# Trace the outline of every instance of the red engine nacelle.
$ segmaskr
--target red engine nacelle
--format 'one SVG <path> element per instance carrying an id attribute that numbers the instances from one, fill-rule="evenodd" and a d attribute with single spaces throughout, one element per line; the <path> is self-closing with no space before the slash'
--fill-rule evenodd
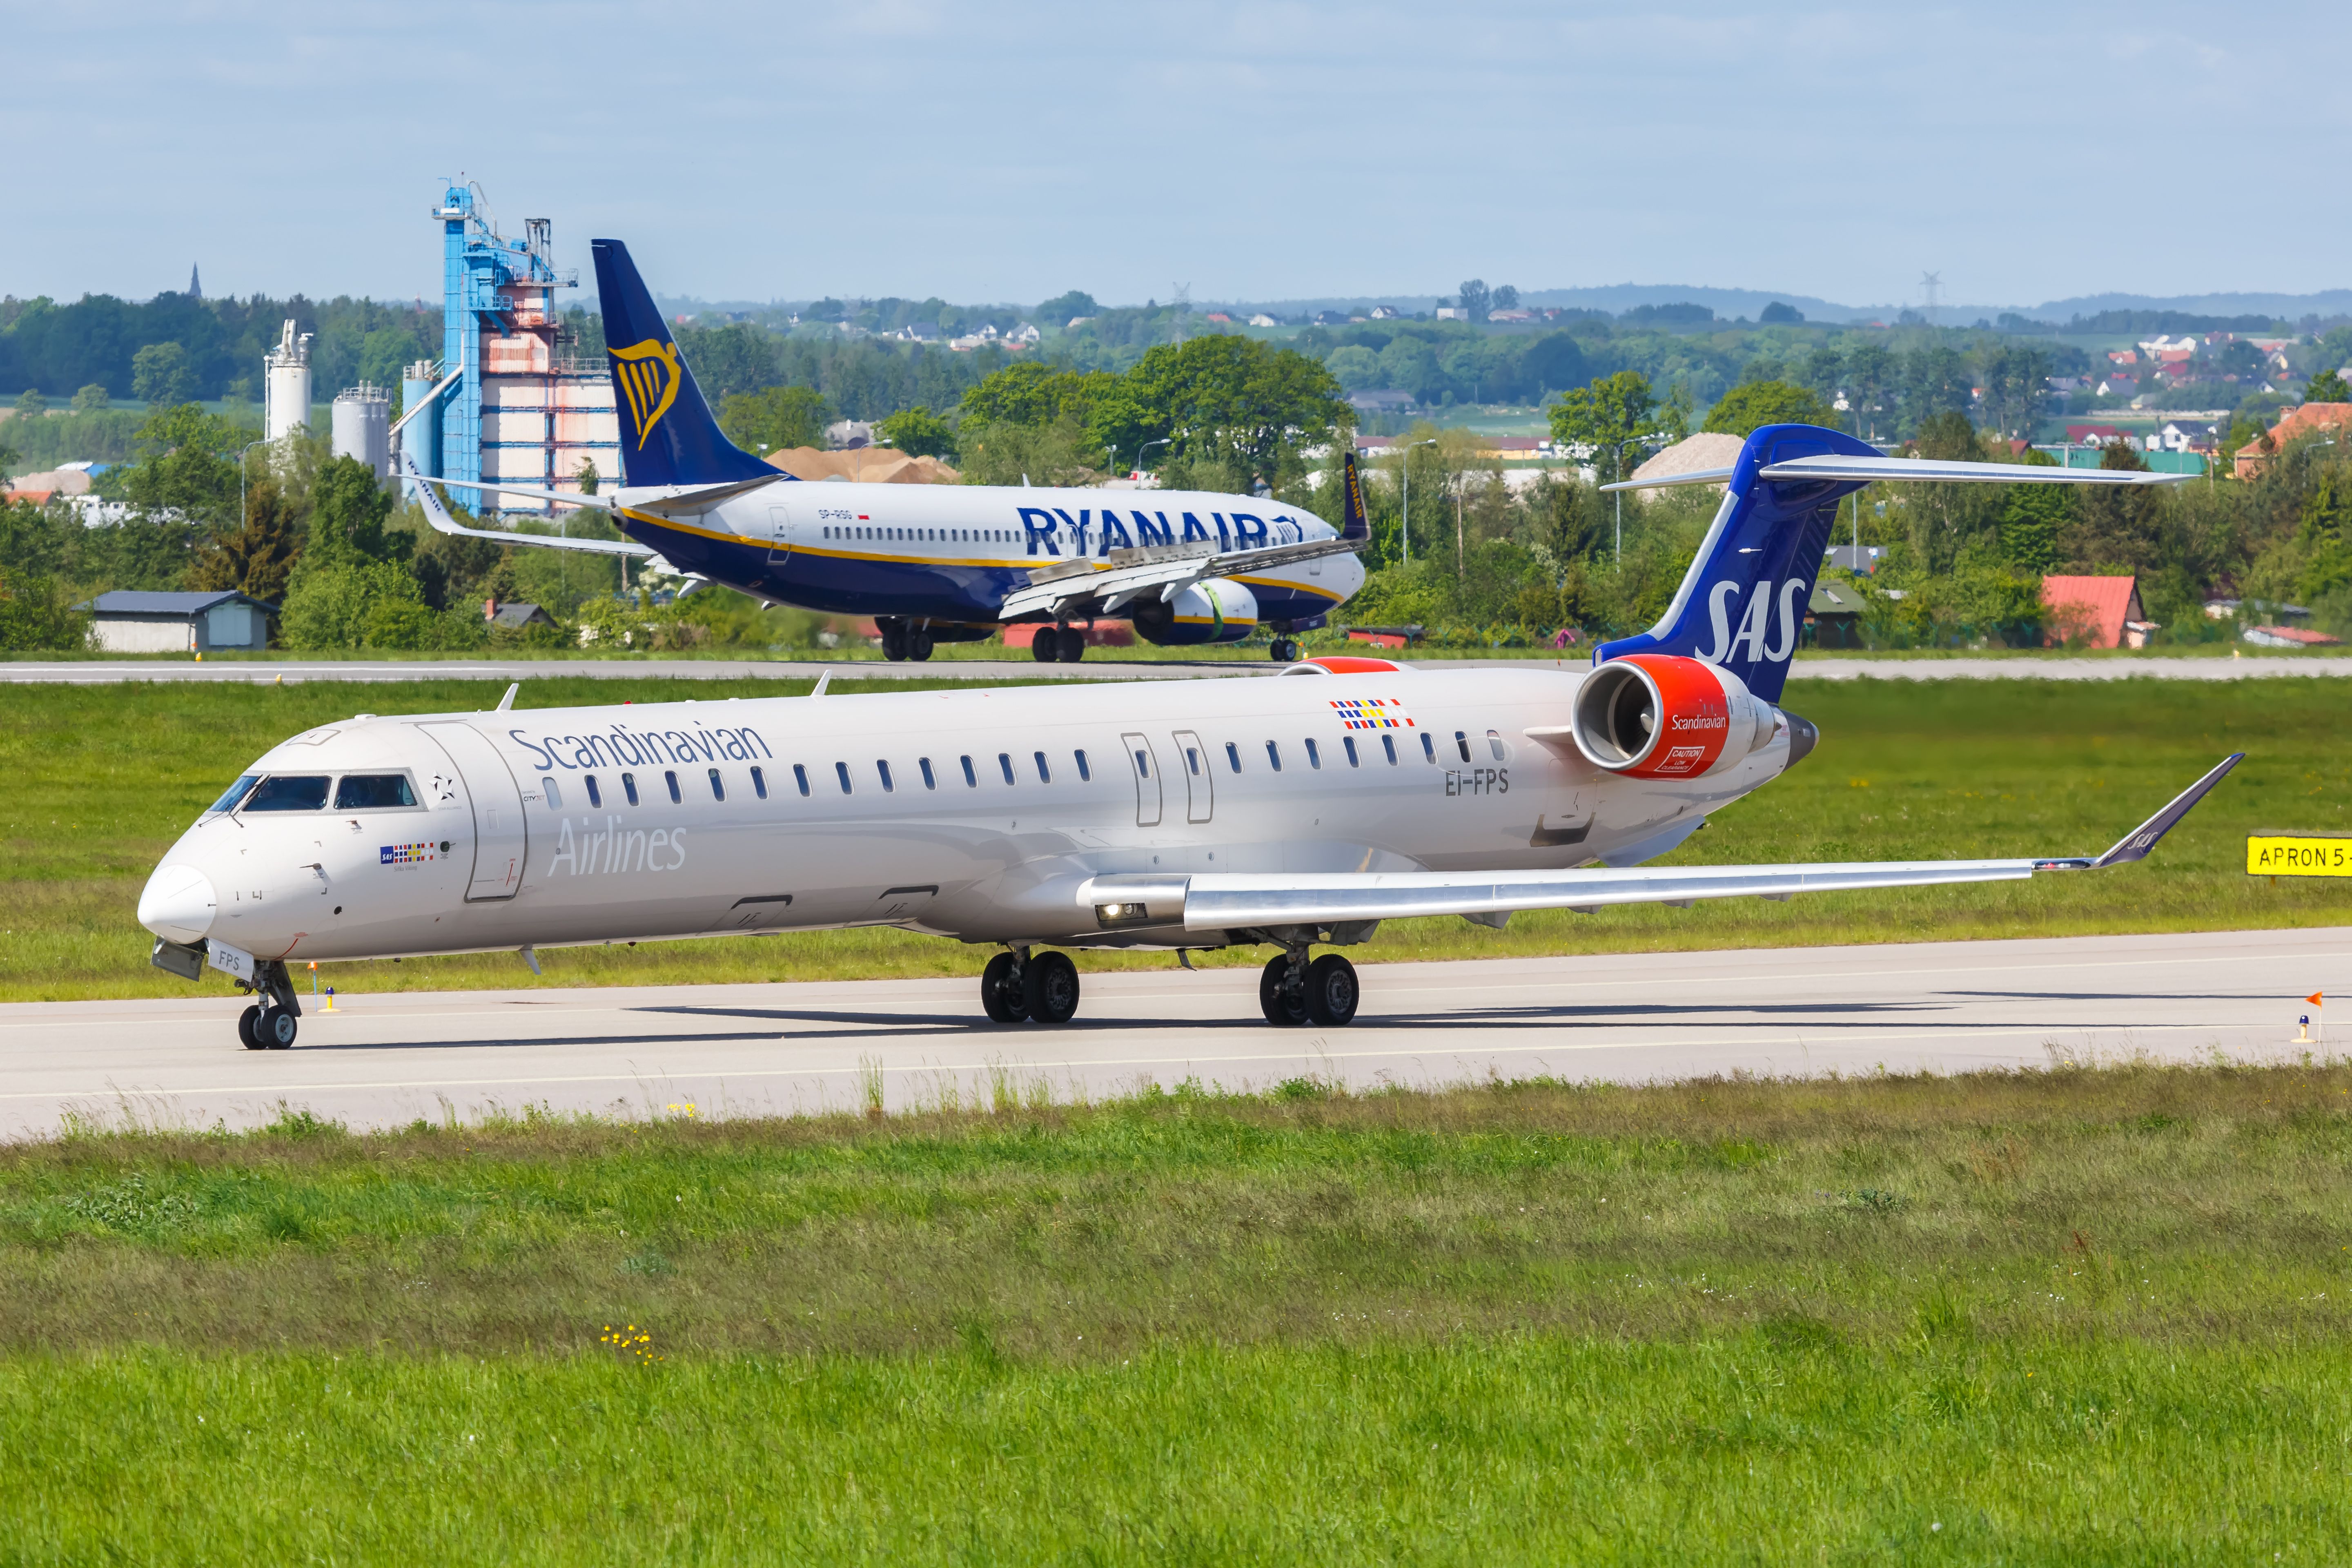
<path id="1" fill-rule="evenodd" d="M 1648 778 L 1693 778 L 1736 762 L 1773 738 L 1779 719 L 1772 706 L 1754 697 L 1737 676 L 1712 663 L 1679 656 L 1640 653 L 1609 660 L 1587 677 L 1579 689 L 1571 715 L 1571 733 L 1580 753 L 1597 767 L 1628 776 Z"/>

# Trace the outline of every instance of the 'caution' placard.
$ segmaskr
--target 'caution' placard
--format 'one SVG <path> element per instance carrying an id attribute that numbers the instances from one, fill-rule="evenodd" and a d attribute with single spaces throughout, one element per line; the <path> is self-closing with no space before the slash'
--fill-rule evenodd
<path id="1" fill-rule="evenodd" d="M 2247 841 L 2247 871 L 2250 875 L 2352 877 L 2352 835 L 2301 834 L 2263 834 L 2250 836 Z"/>

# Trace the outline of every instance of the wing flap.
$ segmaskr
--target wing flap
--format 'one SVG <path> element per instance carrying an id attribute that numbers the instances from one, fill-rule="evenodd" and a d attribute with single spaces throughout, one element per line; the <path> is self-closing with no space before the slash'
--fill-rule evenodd
<path id="1" fill-rule="evenodd" d="M 1026 585 L 1007 595 L 998 612 L 1004 620 L 1038 613 L 1057 613 L 1089 600 L 1131 600 L 1155 589 L 1167 598 L 1197 583 L 1252 572 L 1267 571 L 1309 560 L 1360 551 L 1369 541 L 1337 537 L 1249 550 L 1103 567 L 1089 573 L 1070 571 Z"/>

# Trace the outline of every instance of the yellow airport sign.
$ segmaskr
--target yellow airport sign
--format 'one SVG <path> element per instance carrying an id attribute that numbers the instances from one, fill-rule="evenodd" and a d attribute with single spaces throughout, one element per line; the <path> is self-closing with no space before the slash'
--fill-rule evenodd
<path id="1" fill-rule="evenodd" d="M 2352 877 L 2352 835 L 2274 833 L 2248 836 L 2246 870 L 2249 875 Z"/>

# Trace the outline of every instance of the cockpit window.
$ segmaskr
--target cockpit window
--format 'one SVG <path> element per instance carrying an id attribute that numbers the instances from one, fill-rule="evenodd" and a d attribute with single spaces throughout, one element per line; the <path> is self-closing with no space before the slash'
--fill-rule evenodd
<path id="1" fill-rule="evenodd" d="M 404 773 L 375 775 L 344 775 L 335 791 L 335 805 L 338 810 L 349 810 L 415 807 L 417 803 L 409 781 Z"/>
<path id="2" fill-rule="evenodd" d="M 249 774 L 239 777 L 207 810 L 207 815 L 233 811 L 259 781 L 260 774 Z"/>
<path id="3" fill-rule="evenodd" d="M 272 811 L 310 811 L 320 809 L 326 805 L 330 780 L 327 775 L 269 775 L 262 780 L 246 797 L 242 808 L 246 813 Z"/>

